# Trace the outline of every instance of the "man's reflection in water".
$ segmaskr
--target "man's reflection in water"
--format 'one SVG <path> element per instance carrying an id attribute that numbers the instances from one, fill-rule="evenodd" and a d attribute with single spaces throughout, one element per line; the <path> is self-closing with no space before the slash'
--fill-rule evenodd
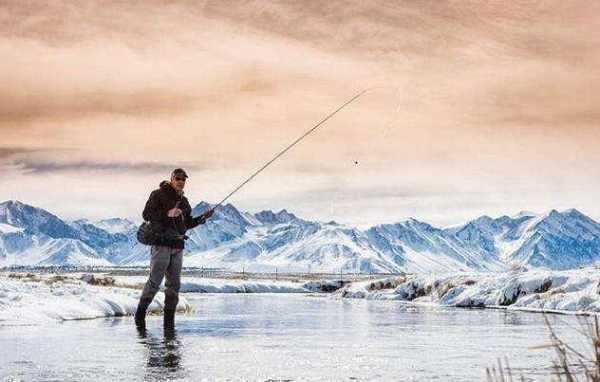
<path id="1" fill-rule="evenodd" d="M 148 357 L 146 365 L 146 374 L 145 381 L 169 380 L 175 378 L 182 378 L 184 374 L 181 357 L 182 351 L 182 343 L 177 337 L 176 329 L 165 329 L 163 338 L 157 337 L 143 329 L 138 331 L 138 336 L 141 344 L 145 345 L 148 351 Z"/>

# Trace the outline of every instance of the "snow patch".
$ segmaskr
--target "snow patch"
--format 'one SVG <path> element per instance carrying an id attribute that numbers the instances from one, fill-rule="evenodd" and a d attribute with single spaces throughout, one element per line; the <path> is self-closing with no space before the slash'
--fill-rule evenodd
<path id="1" fill-rule="evenodd" d="M 140 294 L 139 290 L 123 288 L 95 286 L 82 281 L 54 279 L 39 280 L 35 277 L 15 278 L 0 277 L 0 325 L 7 324 L 41 323 L 52 321 L 58 321 L 129 315 L 135 313 Z M 159 292 L 149 307 L 148 312 L 160 312 L 163 308 L 164 294 Z M 179 311 L 191 310 L 191 304 L 181 295 L 177 307 Z"/>
<path id="2" fill-rule="evenodd" d="M 458 307 L 487 307 L 537 311 L 583 313 L 600 313 L 600 273 L 597 268 L 592 267 L 584 269 L 565 271 L 546 271 L 538 270 L 522 272 L 510 272 L 493 274 L 485 273 L 462 273 L 446 275 L 410 275 L 394 289 L 382 290 L 369 290 L 369 282 L 353 283 L 341 289 L 336 295 L 346 298 L 356 298 L 411 301 Z"/>
<path id="3" fill-rule="evenodd" d="M 306 293 L 320 290 L 314 286 L 328 283 L 328 281 L 319 281 L 303 282 L 271 280 L 255 280 L 190 277 L 182 278 L 180 293 Z M 147 279 L 147 276 L 115 276 L 114 281 L 117 285 L 126 286 L 137 288 L 142 288 Z"/>
<path id="4" fill-rule="evenodd" d="M 23 232 L 25 230 L 22 228 L 18 227 L 8 224 L 4 223 L 0 223 L 0 234 L 13 233 Z"/>

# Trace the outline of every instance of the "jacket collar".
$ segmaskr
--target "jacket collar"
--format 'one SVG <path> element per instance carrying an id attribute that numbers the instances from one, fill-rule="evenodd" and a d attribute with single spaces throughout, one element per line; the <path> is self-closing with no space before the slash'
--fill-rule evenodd
<path id="1" fill-rule="evenodd" d="M 159 185 L 160 189 L 170 194 L 174 197 L 183 197 L 184 191 L 179 192 L 173 188 L 170 182 L 166 180 L 163 180 Z"/>

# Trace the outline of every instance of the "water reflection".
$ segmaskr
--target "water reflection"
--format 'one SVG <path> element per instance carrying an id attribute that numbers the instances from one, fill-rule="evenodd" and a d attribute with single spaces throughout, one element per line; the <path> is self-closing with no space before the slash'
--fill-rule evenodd
<path id="1" fill-rule="evenodd" d="M 181 341 L 178 337 L 176 329 L 165 329 L 162 338 L 154 335 L 149 331 L 145 330 L 138 330 L 139 343 L 145 346 L 147 350 L 147 358 L 145 372 L 146 370 L 144 381 L 151 381 L 170 380 L 184 377 L 185 371 L 182 360 L 183 346 Z"/>

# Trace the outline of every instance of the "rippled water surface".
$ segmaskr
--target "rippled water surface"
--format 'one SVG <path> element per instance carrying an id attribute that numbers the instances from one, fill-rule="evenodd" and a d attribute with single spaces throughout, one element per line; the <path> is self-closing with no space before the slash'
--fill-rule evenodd
<path id="1" fill-rule="evenodd" d="M 345 381 L 384 380 L 413 380 L 468 381 L 485 379 L 485 368 L 497 364 L 497 358 L 507 356 L 514 374 L 523 374 L 527 380 L 548 380 L 553 353 L 549 350 L 529 349 L 547 342 L 548 332 L 542 314 L 496 310 L 466 310 L 412 305 L 393 301 L 342 300 L 327 297 L 290 294 L 187 294 L 196 310 L 193 314 L 176 316 L 176 333 L 163 333 L 161 316 L 149 317 L 146 335 L 136 332 L 131 317 L 74 321 L 33 326 L 0 326 L 0 375 L 3 380 L 75 381 L 134 380 L 157 381 L 167 380 L 210 381 L 218 380 Z M 560 335 L 584 349 L 583 337 L 575 332 L 581 325 L 574 316 L 551 316 L 551 321 Z"/>

